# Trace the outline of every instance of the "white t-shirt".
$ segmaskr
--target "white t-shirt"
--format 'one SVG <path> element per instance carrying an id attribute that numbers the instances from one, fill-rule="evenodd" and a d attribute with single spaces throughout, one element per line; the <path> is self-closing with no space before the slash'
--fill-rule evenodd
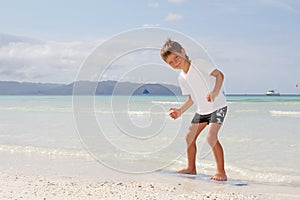
<path id="1" fill-rule="evenodd" d="M 225 96 L 222 90 L 220 91 L 218 95 L 213 102 L 208 102 L 206 98 L 208 94 L 212 91 L 215 85 L 216 78 L 210 74 L 217 68 L 213 64 L 201 59 L 191 61 L 191 64 L 188 73 L 181 72 L 178 78 L 180 87 L 181 87 L 182 95 L 191 95 L 192 100 L 197 107 L 197 113 L 204 115 L 209 114 L 217 110 L 226 106 L 227 104 Z"/>

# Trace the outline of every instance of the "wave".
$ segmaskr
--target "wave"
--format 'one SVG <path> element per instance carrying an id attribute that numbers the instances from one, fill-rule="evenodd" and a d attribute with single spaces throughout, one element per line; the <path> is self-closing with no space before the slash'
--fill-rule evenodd
<path id="1" fill-rule="evenodd" d="M 66 112 L 68 113 L 73 112 L 72 107 L 58 107 L 40 106 L 33 107 L 31 106 L 11 106 L 9 107 L 0 107 L 0 110 L 7 111 L 17 111 L 34 112 L 45 112 L 49 111 L 62 112 Z"/>
<path id="2" fill-rule="evenodd" d="M 269 173 L 270 169 L 262 169 L 264 168 L 258 169 L 242 168 L 227 164 L 227 170 L 229 173 L 230 171 L 233 176 L 237 176 L 242 179 L 246 180 L 250 182 L 263 184 L 280 185 L 284 185 L 288 186 L 299 187 L 300 185 L 300 176 L 281 173 L 275 172 L 270 172 Z M 283 168 L 281 171 L 285 171 Z"/>
<path id="3" fill-rule="evenodd" d="M 270 116 L 281 116 L 296 117 L 300 117 L 300 111 L 284 111 L 272 110 L 268 112 L 272 115 Z"/>
<path id="4" fill-rule="evenodd" d="M 235 112 L 242 113 L 256 112 L 259 112 L 259 110 L 255 109 L 243 109 L 239 110 L 235 110 Z"/>
<path id="5" fill-rule="evenodd" d="M 80 158 L 84 158 L 88 160 L 92 160 L 92 158 L 88 152 L 84 150 L 74 149 L 51 148 L 41 147 L 27 146 L 13 145 L 9 145 L 1 144 L 0 147 L 0 152 L 2 152 L 14 154 L 28 154 L 44 156 L 51 157 L 67 157 Z"/>
<path id="6" fill-rule="evenodd" d="M 152 101 L 151 103 L 155 104 L 170 105 L 182 105 L 183 103 L 184 102 L 170 101 Z"/>
<path id="7" fill-rule="evenodd" d="M 238 166 L 232 163 L 226 163 L 226 169 L 231 178 L 244 180 L 250 183 L 260 184 L 281 185 L 291 186 L 296 187 L 300 187 L 300 176 L 288 169 L 281 169 L 279 170 L 284 173 L 279 173 L 269 169 L 263 168 L 258 169 L 258 168 L 253 169 L 252 167 L 242 166 L 244 167 Z M 24 154 L 36 156 L 46 156 L 52 158 L 76 158 L 88 160 L 95 160 L 86 150 L 74 149 L 53 148 L 39 147 L 30 146 L 10 145 L 0 144 L 0 152 L 8 153 L 13 154 Z M 135 161 L 144 163 L 148 165 L 149 159 L 142 159 L 141 156 L 131 155 L 116 154 L 112 152 L 112 153 L 98 155 L 103 159 L 108 162 L 112 162 L 118 160 L 118 162 L 123 160 L 124 162 L 129 161 Z M 200 169 L 202 173 L 209 174 L 213 174 L 215 169 L 214 162 L 209 160 L 201 160 L 197 163 L 197 167 Z M 187 161 L 185 157 L 181 157 L 180 159 L 174 160 L 172 166 L 169 166 L 174 170 L 178 169 L 186 165 Z M 152 161 L 164 163 L 166 157 L 160 156 L 151 158 Z"/>
<path id="8" fill-rule="evenodd" d="M 287 168 L 285 169 L 277 169 L 277 171 L 261 167 L 259 168 L 254 168 L 251 166 L 237 166 L 236 164 L 226 162 L 226 171 L 230 178 L 234 179 L 238 179 L 246 181 L 250 183 L 258 184 L 281 185 L 296 187 L 300 187 L 300 178 L 299 173 Z M 213 174 L 215 171 L 215 166 L 214 161 L 202 159 L 197 160 L 197 168 L 201 169 L 200 173 L 209 174 Z M 188 160 L 184 157 L 182 157 L 172 163 L 172 165 L 168 167 L 172 170 L 177 170 L 185 166 Z"/>

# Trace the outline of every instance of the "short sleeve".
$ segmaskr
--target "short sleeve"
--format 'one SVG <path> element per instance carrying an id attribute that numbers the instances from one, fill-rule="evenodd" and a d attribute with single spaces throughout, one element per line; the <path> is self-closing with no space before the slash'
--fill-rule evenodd
<path id="1" fill-rule="evenodd" d="M 198 59 L 196 60 L 192 63 L 195 67 L 196 68 L 203 72 L 204 73 L 209 75 L 216 69 L 218 68 L 210 61 L 207 61 L 203 59 Z"/>

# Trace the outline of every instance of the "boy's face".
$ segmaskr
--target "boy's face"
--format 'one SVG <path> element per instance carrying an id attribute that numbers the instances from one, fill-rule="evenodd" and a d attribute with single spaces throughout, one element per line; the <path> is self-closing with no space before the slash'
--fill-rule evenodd
<path id="1" fill-rule="evenodd" d="M 185 57 L 185 53 L 183 49 L 182 48 L 182 53 L 174 52 L 173 52 L 167 57 L 165 61 L 174 69 L 183 69 L 183 68 L 185 65 L 187 61 L 187 59 Z"/>

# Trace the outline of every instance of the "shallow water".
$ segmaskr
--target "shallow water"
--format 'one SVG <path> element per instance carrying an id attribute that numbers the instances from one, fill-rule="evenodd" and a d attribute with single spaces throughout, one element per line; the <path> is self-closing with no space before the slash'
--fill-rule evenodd
<path id="1" fill-rule="evenodd" d="M 89 97 L 81 97 L 82 110 L 73 110 L 72 96 L 0 96 L 0 151 L 20 154 L 72 158 L 96 159 L 108 166 L 121 171 L 132 172 L 142 172 L 155 170 L 164 167 L 175 169 L 181 168 L 186 164 L 184 135 L 194 114 L 194 108 L 189 109 L 180 119 L 174 120 L 170 119 L 168 115 L 170 107 L 179 107 L 184 101 L 185 97 L 157 96 L 113 96 L 97 96 L 93 101 L 89 101 Z M 284 185 L 300 186 L 300 137 L 299 133 L 300 105 L 300 97 L 294 96 L 269 97 L 265 96 L 228 96 L 228 114 L 220 135 L 220 140 L 224 147 L 227 173 L 232 177 L 260 183 L 268 183 Z M 198 138 L 197 168 L 199 172 L 210 174 L 214 172 L 214 160 L 205 141 L 205 131 Z M 74 118 L 74 114 L 91 117 L 92 121 L 79 121 Z M 84 110 L 86 102 L 92 102 L 93 111 Z M 83 129 L 77 128 L 82 125 Z"/>

